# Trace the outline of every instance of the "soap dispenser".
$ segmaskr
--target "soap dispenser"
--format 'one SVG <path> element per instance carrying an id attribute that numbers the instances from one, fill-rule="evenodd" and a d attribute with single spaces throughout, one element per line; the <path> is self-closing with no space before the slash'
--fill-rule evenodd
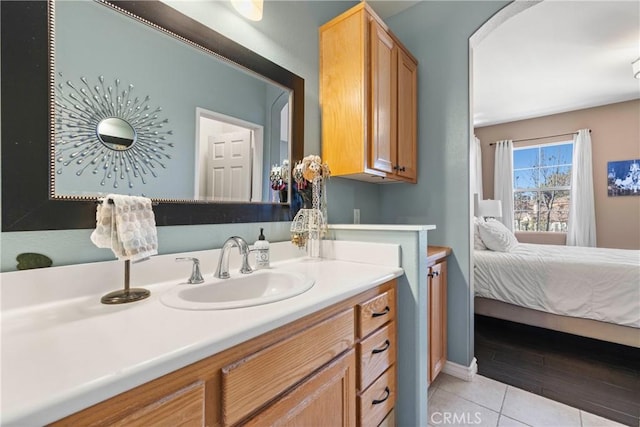
<path id="1" fill-rule="evenodd" d="M 260 234 L 257 240 L 254 245 L 254 249 L 256 252 L 256 269 L 262 269 L 270 267 L 270 263 L 269 242 L 265 238 L 263 232 L 263 228 L 260 228 Z"/>

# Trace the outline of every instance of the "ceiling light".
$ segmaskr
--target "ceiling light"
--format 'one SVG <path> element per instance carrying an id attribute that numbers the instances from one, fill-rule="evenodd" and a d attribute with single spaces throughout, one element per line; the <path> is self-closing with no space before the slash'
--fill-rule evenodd
<path id="1" fill-rule="evenodd" d="M 632 63 L 633 76 L 637 79 L 640 79 L 640 57 L 633 62 Z"/>
<path id="2" fill-rule="evenodd" d="M 231 3 L 236 10 L 243 16 L 248 19 L 254 21 L 261 21 L 263 14 L 263 0 L 231 0 Z"/>

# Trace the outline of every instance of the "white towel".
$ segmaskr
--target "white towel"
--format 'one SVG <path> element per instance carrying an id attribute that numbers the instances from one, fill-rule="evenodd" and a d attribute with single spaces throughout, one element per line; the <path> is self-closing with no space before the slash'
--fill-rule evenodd
<path id="1" fill-rule="evenodd" d="M 157 233 L 151 199 L 144 197 L 110 194 L 102 199 L 102 203 L 97 205 L 96 220 L 96 228 L 91 235 L 91 240 L 98 248 L 111 248 L 117 258 L 123 260 L 139 261 L 157 254 Z M 108 201 L 113 200 L 113 205 Z"/>

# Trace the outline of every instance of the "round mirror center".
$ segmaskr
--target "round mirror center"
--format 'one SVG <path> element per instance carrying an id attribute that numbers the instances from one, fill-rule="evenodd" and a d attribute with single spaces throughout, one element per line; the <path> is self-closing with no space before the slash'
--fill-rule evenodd
<path id="1" fill-rule="evenodd" d="M 117 117 L 112 117 L 101 120 L 99 123 L 96 130 L 99 140 L 109 149 L 122 151 L 128 149 L 135 144 L 137 138 L 135 129 L 125 120 Z"/>

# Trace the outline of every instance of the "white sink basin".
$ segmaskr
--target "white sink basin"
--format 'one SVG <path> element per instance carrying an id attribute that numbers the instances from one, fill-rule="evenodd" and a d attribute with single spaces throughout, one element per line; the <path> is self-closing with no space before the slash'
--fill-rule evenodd
<path id="1" fill-rule="evenodd" d="M 282 300 L 298 295 L 310 289 L 314 284 L 316 280 L 297 273 L 273 270 L 258 270 L 248 274 L 237 273 L 229 279 L 213 279 L 197 285 L 182 284 L 162 295 L 160 299 L 165 305 L 175 308 L 191 310 L 218 310 L 254 306 Z"/>

